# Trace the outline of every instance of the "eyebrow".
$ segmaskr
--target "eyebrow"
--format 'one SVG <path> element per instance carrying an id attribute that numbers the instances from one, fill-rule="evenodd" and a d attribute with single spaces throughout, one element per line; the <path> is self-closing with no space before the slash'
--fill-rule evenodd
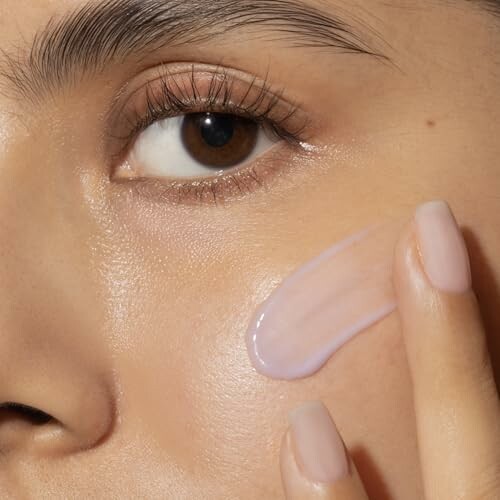
<path id="1" fill-rule="evenodd" d="M 383 39 L 375 30 L 357 19 L 358 29 L 338 16 L 325 12 L 298 0 L 105 0 L 98 4 L 91 2 L 60 18 L 51 18 L 43 29 L 35 35 L 30 47 L 17 47 L 15 51 L 0 50 L 0 76 L 26 99 L 37 101 L 81 80 L 85 75 L 94 75 L 104 70 L 111 64 L 119 64 L 134 56 L 138 57 L 169 46 L 202 43 L 236 30 L 248 28 L 260 30 L 262 40 L 287 43 L 291 47 L 331 49 L 339 52 L 369 55 L 384 60 L 390 59 L 372 45 L 383 45 Z M 272 35 L 266 39 L 265 33 Z"/>

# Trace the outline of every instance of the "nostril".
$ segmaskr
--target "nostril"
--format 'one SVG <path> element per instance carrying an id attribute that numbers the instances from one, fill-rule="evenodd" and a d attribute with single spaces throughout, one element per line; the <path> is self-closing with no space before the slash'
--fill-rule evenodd
<path id="1" fill-rule="evenodd" d="M 15 455 L 22 454 L 38 458 L 59 457 L 88 450 L 102 443 L 111 433 L 115 419 L 113 397 L 107 384 L 91 379 L 73 385 L 71 380 L 59 378 L 35 391 L 32 386 L 9 386 L 11 395 L 3 395 L 3 403 L 0 403 L 0 453 Z"/>
<path id="2" fill-rule="evenodd" d="M 57 420 L 47 413 L 35 407 L 25 404 L 14 402 L 5 402 L 0 405 L 0 451 L 5 454 L 30 447 L 37 435 L 41 434 L 45 434 L 52 429 L 59 427 Z"/>
<path id="3" fill-rule="evenodd" d="M 55 420 L 52 416 L 38 409 L 28 405 L 12 402 L 7 402 L 0 405 L 0 426 L 3 421 L 13 419 L 21 419 L 35 426 L 40 426 Z"/>

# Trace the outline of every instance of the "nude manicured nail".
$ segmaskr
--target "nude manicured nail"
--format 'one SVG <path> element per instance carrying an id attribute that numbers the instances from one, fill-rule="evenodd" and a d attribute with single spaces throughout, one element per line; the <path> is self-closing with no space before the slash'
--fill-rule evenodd
<path id="1" fill-rule="evenodd" d="M 349 466 L 343 442 L 333 421 L 326 407 L 320 402 L 309 402 L 294 410 L 289 414 L 290 430 L 295 459 L 299 468 L 304 476 L 313 482 L 331 484 L 344 477 L 349 476 Z"/>
<path id="2" fill-rule="evenodd" d="M 415 216 L 418 242 L 423 265 L 427 275 L 433 286 L 441 291 L 455 293 L 463 293 L 471 288 L 471 276 L 470 263 L 465 242 L 462 234 L 448 204 L 443 201 L 434 201 L 420 206 L 417 210 Z"/>

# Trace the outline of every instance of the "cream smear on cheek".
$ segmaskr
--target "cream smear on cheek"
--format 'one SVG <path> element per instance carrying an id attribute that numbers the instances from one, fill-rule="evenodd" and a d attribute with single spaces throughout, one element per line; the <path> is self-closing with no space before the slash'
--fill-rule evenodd
<path id="1" fill-rule="evenodd" d="M 348 341 L 393 312 L 397 308 L 392 282 L 393 252 L 402 223 L 390 223 L 370 227 L 338 243 L 301 267 L 285 280 L 257 310 L 247 332 L 246 340 L 249 356 L 257 371 L 271 378 L 289 380 L 310 376 L 316 372 Z"/>

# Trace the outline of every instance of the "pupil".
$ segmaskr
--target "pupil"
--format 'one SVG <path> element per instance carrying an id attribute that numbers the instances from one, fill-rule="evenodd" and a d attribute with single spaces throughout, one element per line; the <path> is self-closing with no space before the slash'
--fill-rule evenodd
<path id="1" fill-rule="evenodd" d="M 200 129 L 203 140 L 210 146 L 216 148 L 220 148 L 228 145 L 233 138 L 235 131 L 233 117 L 227 115 L 207 113 L 200 118 Z"/>

